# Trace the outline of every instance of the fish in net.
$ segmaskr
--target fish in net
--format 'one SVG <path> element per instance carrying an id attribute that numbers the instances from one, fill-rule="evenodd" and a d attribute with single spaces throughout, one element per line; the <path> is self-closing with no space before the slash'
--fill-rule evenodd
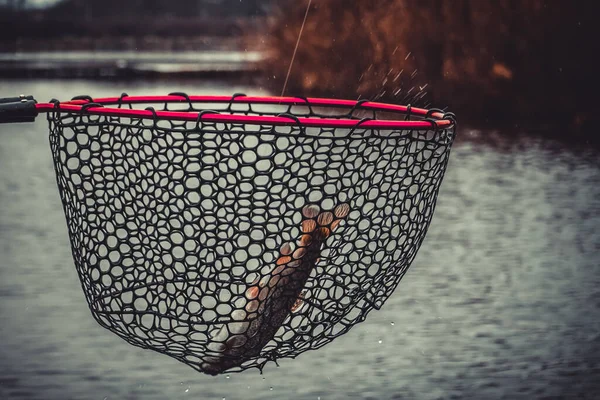
<path id="1" fill-rule="evenodd" d="M 320 348 L 364 320 L 371 309 L 379 309 L 398 285 L 423 241 L 433 213 L 455 134 L 455 121 L 452 113 L 372 102 L 287 97 L 197 96 L 176 93 L 166 96 L 129 96 L 95 99 L 84 95 L 67 102 L 36 103 L 32 98 L 22 98 L 17 102 L 0 102 L 0 122 L 30 121 L 39 113 L 47 113 L 50 129 L 50 141 L 59 191 L 67 222 L 73 257 L 88 305 L 97 322 L 133 345 L 166 354 L 202 372 L 213 375 L 262 367 L 269 361 L 295 357 L 308 350 Z"/>
<path id="2" fill-rule="evenodd" d="M 290 243 L 284 244 L 280 251 L 281 256 L 277 260 L 275 269 L 261 278 L 254 281 L 249 289 L 245 293 L 246 302 L 243 308 L 235 309 L 231 315 L 233 322 L 222 326 L 213 339 L 209 348 L 215 356 L 206 358 L 203 367 L 205 371 L 218 373 L 240 364 L 247 359 L 260 354 L 261 350 L 274 335 L 289 314 L 297 311 L 304 304 L 301 294 L 312 269 L 319 261 L 319 256 L 323 243 L 344 218 L 348 215 L 349 208 L 347 204 L 336 206 L 333 212 L 325 211 L 320 213 L 317 205 L 304 206 L 303 211 L 304 220 L 301 225 L 301 236 L 295 249 Z"/>

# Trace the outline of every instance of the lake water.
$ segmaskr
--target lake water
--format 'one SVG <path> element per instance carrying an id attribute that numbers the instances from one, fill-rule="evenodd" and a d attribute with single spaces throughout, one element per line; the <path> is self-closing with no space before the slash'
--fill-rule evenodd
<path id="1" fill-rule="evenodd" d="M 215 377 L 206 376 L 166 356 L 134 347 L 98 325 L 88 311 L 71 256 L 65 221 L 56 186 L 47 136 L 47 123 L 43 117 L 32 124 L 0 125 L 0 399 L 313 399 L 472 399 L 598 398 L 600 370 L 600 157 L 594 150 L 570 149 L 534 138 L 479 140 L 476 132 L 463 128 L 453 152 L 430 231 L 413 265 L 397 289 L 381 310 L 370 313 L 367 320 L 320 350 L 307 352 L 294 360 L 280 360 L 280 368 L 268 364 L 262 376 L 257 370 Z M 0 95 L 34 94 L 40 102 L 54 98 L 67 99 L 75 95 L 164 94 L 177 90 L 197 94 L 265 94 L 261 89 L 216 82 L 100 82 L 94 81 L 2 81 Z"/>

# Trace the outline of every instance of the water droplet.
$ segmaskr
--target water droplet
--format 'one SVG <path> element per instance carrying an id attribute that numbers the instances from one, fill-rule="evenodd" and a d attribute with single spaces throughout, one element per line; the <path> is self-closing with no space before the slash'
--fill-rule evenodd
<path id="1" fill-rule="evenodd" d="M 230 379 L 230 376 L 228 375 L 226 375 L 226 379 Z"/>
<path id="2" fill-rule="evenodd" d="M 270 388 L 270 391 L 274 390 L 273 389 L 272 385 Z"/>
<path id="3" fill-rule="evenodd" d="M 378 343 L 381 344 L 382 344 L 382 340 L 379 340 Z"/>
<path id="4" fill-rule="evenodd" d="M 391 326 L 394 326 L 396 324 L 393 322 L 391 322 Z"/>
<path id="5" fill-rule="evenodd" d="M 185 393 L 188 393 L 189 391 L 189 386 L 185 391 Z"/>
<path id="6" fill-rule="evenodd" d="M 267 379 L 265 378 L 264 376 L 262 379 L 263 381 Z"/>

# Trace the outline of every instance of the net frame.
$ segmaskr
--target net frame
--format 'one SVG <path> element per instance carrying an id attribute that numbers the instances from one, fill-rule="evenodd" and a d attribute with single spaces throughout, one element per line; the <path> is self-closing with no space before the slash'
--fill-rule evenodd
<path id="1" fill-rule="evenodd" d="M 167 96 L 129 96 L 125 93 L 118 97 L 98 98 L 79 96 L 67 102 L 54 101 L 36 105 L 37 112 L 47 112 L 58 186 L 67 220 L 74 260 L 91 313 L 99 323 L 133 345 L 166 354 L 202 372 L 213 375 L 256 367 L 261 370 L 267 362 L 286 357 L 293 358 L 307 350 L 320 348 L 364 320 L 370 310 L 380 308 L 401 280 L 421 245 L 432 218 L 439 189 L 447 164 L 456 126 L 454 115 L 437 109 L 432 110 L 374 102 L 293 97 L 213 96 L 189 96 L 184 93 L 173 93 Z M 118 290 L 102 281 L 104 274 L 93 276 L 100 264 L 98 252 L 111 248 L 104 238 L 91 246 L 85 235 L 99 235 L 83 228 L 85 218 L 102 218 L 97 210 L 93 213 L 84 205 L 96 188 L 90 187 L 83 193 L 82 164 L 95 162 L 101 175 L 103 169 L 115 170 L 115 142 L 109 141 L 120 135 L 118 158 L 127 158 L 121 148 L 133 135 L 153 146 L 166 164 L 190 154 L 173 152 L 190 136 L 202 147 L 202 140 L 215 144 L 218 136 L 227 137 L 226 143 L 242 143 L 249 137 L 268 142 L 284 137 L 296 144 L 284 150 L 301 159 L 307 154 L 313 168 L 326 174 L 339 158 L 324 156 L 319 144 L 326 143 L 333 152 L 344 141 L 354 143 L 376 141 L 388 151 L 398 145 L 405 152 L 389 157 L 388 164 L 401 169 L 403 156 L 416 158 L 429 148 L 432 172 L 426 195 L 420 200 L 425 206 L 425 214 L 417 215 L 401 257 L 391 248 L 383 255 L 380 242 L 365 253 L 372 264 L 387 265 L 362 281 L 336 281 L 341 274 L 347 277 L 360 272 L 362 277 L 369 276 L 371 267 L 342 255 L 344 250 L 368 239 L 369 233 L 358 228 L 366 221 L 389 237 L 395 228 L 384 228 L 382 219 L 367 217 L 357 199 L 372 191 L 368 184 L 364 192 L 325 193 L 325 199 L 298 201 L 302 194 L 295 197 L 293 222 L 280 223 L 281 232 L 272 239 L 280 250 L 263 246 L 258 257 L 271 253 L 262 266 L 260 273 L 225 282 L 242 287 L 229 291 L 228 300 L 221 300 L 217 289 L 205 287 L 216 300 L 213 306 L 201 305 L 197 311 L 211 310 L 213 318 L 193 318 L 193 311 L 180 312 L 176 306 L 159 309 L 160 293 L 139 295 L 149 303 L 141 310 L 123 300 L 113 302 L 117 292 L 142 290 L 139 276 L 120 283 Z M 220 251 L 229 262 L 212 272 L 218 277 L 235 268 L 234 247 Z M 189 302 L 202 303 L 202 294 L 189 295 L 190 286 L 175 288 Z M 421 206 L 414 204 L 409 210 L 385 211 L 398 222 Z M 121 263 L 124 255 L 112 260 L 105 254 L 103 259 L 109 276 Z M 76 143 L 80 135 L 89 136 L 92 130 L 97 130 L 96 150 L 89 143 Z M 396 190 L 409 202 L 419 194 L 406 188 Z M 207 264 L 184 263 L 189 272 L 199 273 Z M 320 281 L 333 281 L 324 297 L 318 294 Z M 422 157 L 419 172 L 408 177 L 427 176 L 426 160 Z M 228 302 L 235 305 L 226 313 L 218 312 L 218 308 Z M 144 270 L 151 261 L 141 256 L 136 260 Z M 162 108 L 135 109 L 143 104 L 161 104 Z M 265 211 L 268 205 L 258 203 L 245 206 Z M 71 159 L 78 159 L 77 173 L 67 165 Z M 256 306 L 250 306 L 265 290 L 269 293 Z M 391 205 L 377 202 L 375 208 L 389 210 Z M 112 217 L 105 217 L 104 224 L 119 225 Z M 325 186 L 309 184 L 308 189 L 319 191 Z M 147 315 L 155 316 L 149 325 L 142 320 Z M 176 321 L 163 326 L 162 318 Z M 340 273 L 349 264 L 351 273 Z M 120 246 L 132 238 L 117 240 Z M 88 183 L 93 182 L 95 173 L 90 173 Z M 337 289 L 345 286 L 346 291 L 340 295 Z M 260 227 L 268 231 L 267 221 Z M 201 253 L 202 245 L 192 251 Z M 329 266 L 318 265 L 324 259 Z M 146 212 L 152 207 L 139 206 Z M 351 157 L 360 157 L 358 150 Z"/>

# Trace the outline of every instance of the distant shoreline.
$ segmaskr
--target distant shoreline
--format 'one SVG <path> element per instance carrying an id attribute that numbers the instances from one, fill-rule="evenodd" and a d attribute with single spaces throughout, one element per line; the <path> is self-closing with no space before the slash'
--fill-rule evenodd
<path id="1" fill-rule="evenodd" d="M 143 51 L 85 51 L 51 52 L 28 52 L 0 53 L 0 76 L 4 78 L 30 78 L 34 77 L 53 78 L 91 78 L 95 79 L 108 78 L 143 78 L 154 77 L 211 78 L 217 77 L 230 78 L 238 76 L 253 76 L 261 72 L 260 66 L 264 56 L 259 51 L 206 50 L 174 52 L 157 51 L 153 52 Z"/>
<path id="2" fill-rule="evenodd" d="M 256 39 L 246 36 L 222 36 L 200 35 L 186 35 L 166 36 L 147 34 L 142 36 L 114 35 L 88 36 L 72 35 L 64 35 L 57 37 L 21 37 L 10 39 L 0 37 L 0 52 L 5 53 L 65 52 L 78 51 L 146 51 L 150 52 L 163 51 L 171 51 L 176 52 L 212 50 L 246 50 L 246 43 L 257 43 Z"/>

